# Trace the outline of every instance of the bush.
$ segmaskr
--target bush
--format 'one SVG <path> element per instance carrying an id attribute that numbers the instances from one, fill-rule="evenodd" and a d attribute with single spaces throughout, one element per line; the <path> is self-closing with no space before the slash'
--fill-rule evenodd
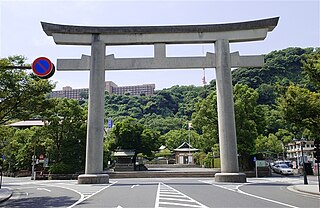
<path id="1" fill-rule="evenodd" d="M 155 154 L 155 157 L 163 157 L 168 158 L 172 156 L 172 152 L 170 150 L 166 149 L 165 149 L 163 150 L 162 150 L 158 153 Z"/>
<path id="2" fill-rule="evenodd" d="M 214 168 L 221 168 L 220 158 L 214 158 Z"/>
<path id="3" fill-rule="evenodd" d="M 194 158 L 195 164 L 202 166 L 204 165 L 203 162 L 204 164 L 204 159 L 206 156 L 207 155 L 203 152 L 197 152 L 193 154 Z"/>
<path id="4" fill-rule="evenodd" d="M 203 163 L 204 167 L 208 168 L 212 168 L 213 164 L 213 157 L 211 152 L 209 152 L 204 159 Z"/>
<path id="5" fill-rule="evenodd" d="M 60 162 L 62 163 L 56 163 L 50 166 L 49 171 L 50 174 L 70 174 L 75 172 L 73 166 L 69 164 L 67 164 Z"/>

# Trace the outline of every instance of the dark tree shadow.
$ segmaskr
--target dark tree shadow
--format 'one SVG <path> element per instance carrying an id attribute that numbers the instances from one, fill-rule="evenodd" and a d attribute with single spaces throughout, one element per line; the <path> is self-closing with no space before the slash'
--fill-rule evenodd
<path id="1" fill-rule="evenodd" d="M 0 207 L 20 208 L 39 208 L 58 207 L 67 207 L 75 203 L 78 200 L 73 199 L 70 197 L 63 196 L 61 197 L 51 197 L 45 196 L 43 197 L 30 197 L 18 198 L 16 199 L 13 197 L 7 201 L 0 203 Z"/>

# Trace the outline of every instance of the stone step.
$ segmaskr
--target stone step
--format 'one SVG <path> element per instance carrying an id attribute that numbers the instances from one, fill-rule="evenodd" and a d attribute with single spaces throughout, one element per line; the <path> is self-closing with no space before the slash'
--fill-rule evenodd
<path id="1" fill-rule="evenodd" d="M 216 172 L 212 171 L 212 172 L 207 171 L 201 172 L 200 171 L 194 172 L 171 172 L 151 171 L 145 171 L 119 172 L 115 171 L 117 172 L 108 172 L 110 178 L 157 178 L 176 177 L 214 177 L 214 176 Z"/>

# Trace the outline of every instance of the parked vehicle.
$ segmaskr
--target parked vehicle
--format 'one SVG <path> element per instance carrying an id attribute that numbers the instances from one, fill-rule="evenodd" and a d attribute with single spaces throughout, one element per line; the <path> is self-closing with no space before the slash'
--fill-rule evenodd
<path id="1" fill-rule="evenodd" d="M 289 165 L 283 164 L 277 164 L 273 166 L 272 167 L 273 171 L 276 173 L 282 174 L 285 175 L 293 175 L 293 169 L 288 166 Z"/>
<path id="2" fill-rule="evenodd" d="M 289 167 L 292 168 L 293 166 L 292 161 L 288 160 L 278 160 L 276 161 L 272 164 L 273 166 L 279 164 L 285 164 Z"/>

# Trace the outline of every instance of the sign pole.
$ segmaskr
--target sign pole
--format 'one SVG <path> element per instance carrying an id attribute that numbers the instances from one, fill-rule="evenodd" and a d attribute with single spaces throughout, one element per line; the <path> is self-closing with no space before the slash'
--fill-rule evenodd
<path id="1" fill-rule="evenodd" d="M 317 173 L 318 183 L 319 193 L 320 191 L 320 178 L 319 169 L 319 165 L 320 163 L 316 163 L 317 165 Z"/>
<path id="2" fill-rule="evenodd" d="M 258 174 L 257 161 L 255 161 L 255 166 L 256 178 L 258 178 Z"/>

